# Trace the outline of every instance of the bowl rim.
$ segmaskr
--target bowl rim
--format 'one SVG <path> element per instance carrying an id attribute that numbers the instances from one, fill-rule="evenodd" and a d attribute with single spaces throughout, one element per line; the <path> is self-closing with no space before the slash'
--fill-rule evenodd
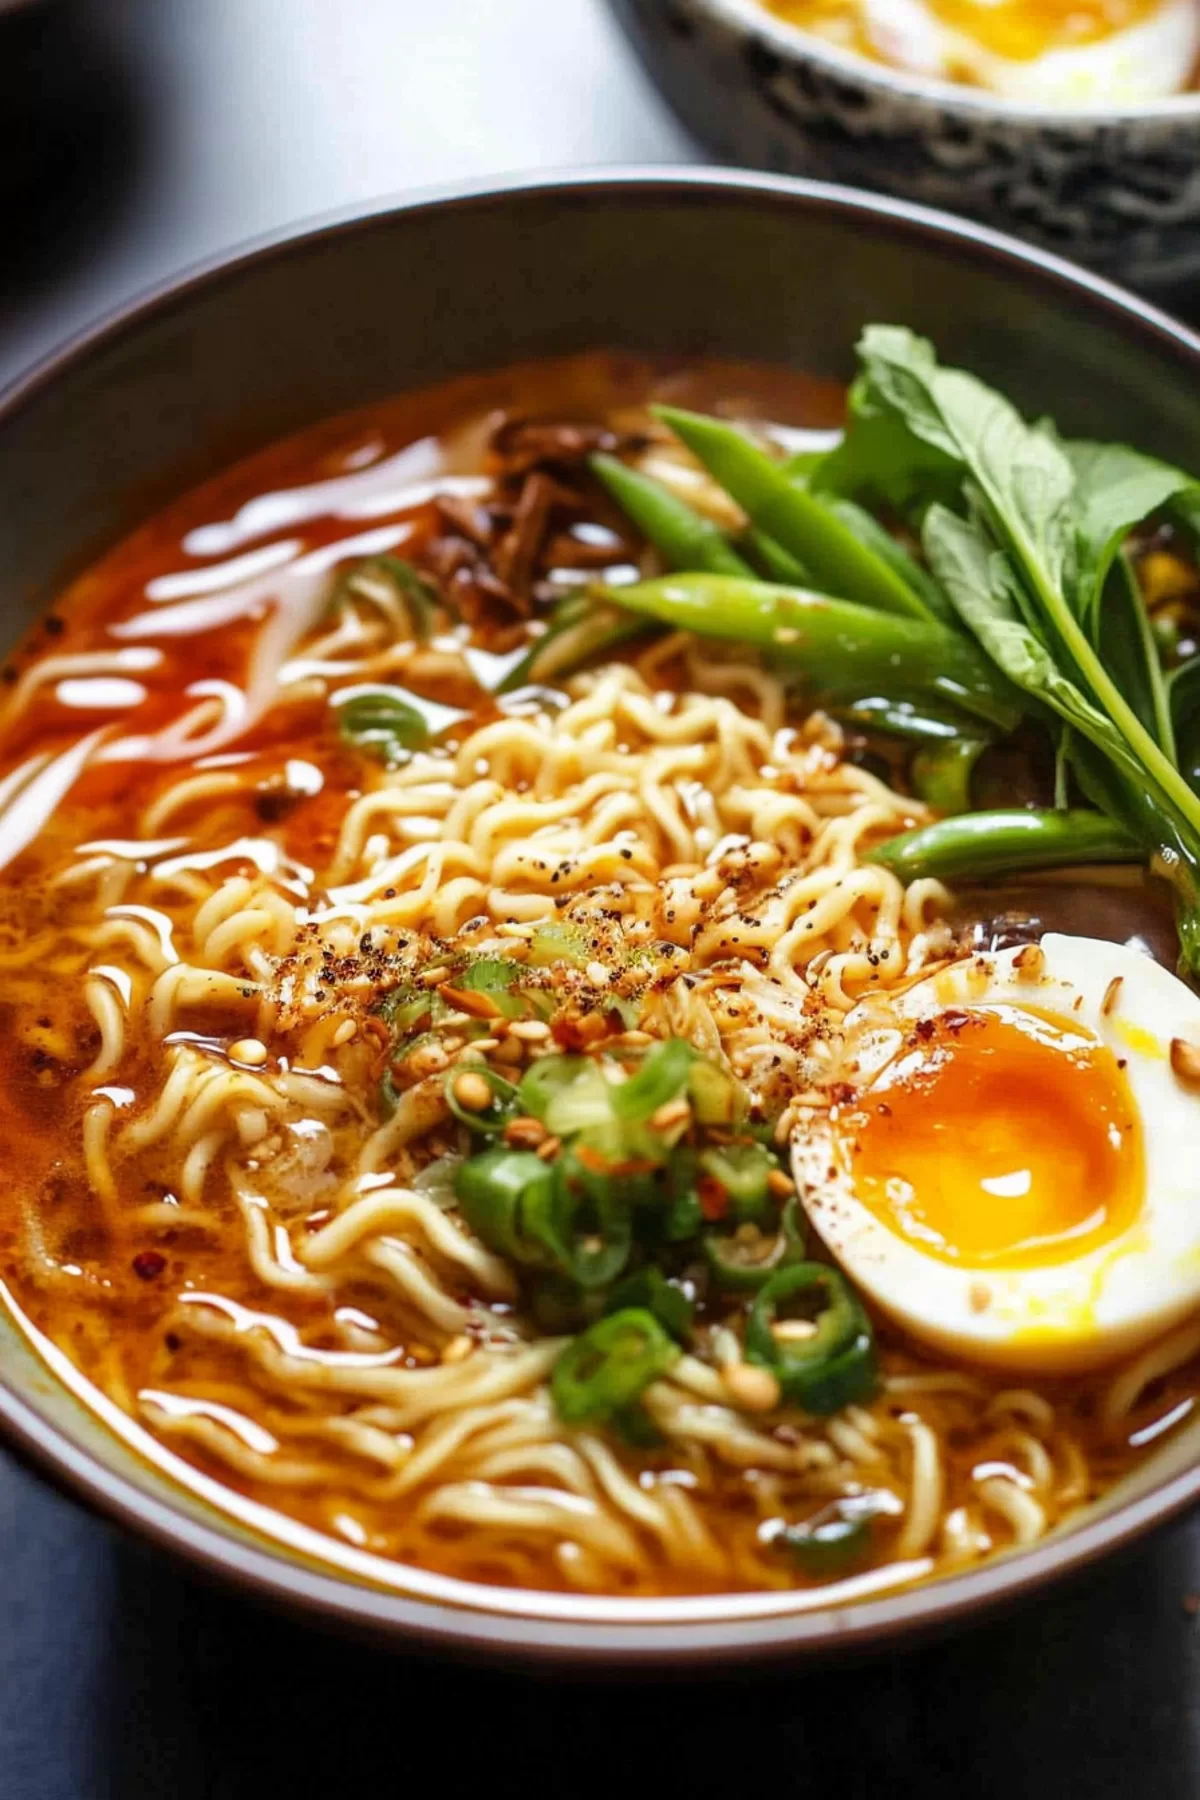
<path id="1" fill-rule="evenodd" d="M 533 1594 L 525 1611 L 488 1612 L 360 1583 L 314 1562 L 286 1559 L 267 1538 L 248 1542 L 140 1488 L 9 1386 L 0 1367 L 0 1434 L 58 1486 L 106 1518 L 206 1575 L 312 1619 L 381 1640 L 420 1640 L 450 1651 L 568 1667 L 676 1665 L 784 1656 L 859 1654 L 948 1627 L 1033 1593 L 1129 1545 L 1200 1498 L 1200 1462 L 1102 1517 L 975 1568 L 844 1605 L 769 1616 L 653 1623 L 538 1618 Z M 1148 303 L 1083 269 L 968 220 L 864 191 L 798 178 L 727 169 L 619 166 L 456 184 L 378 200 L 298 222 L 202 261 L 120 305 L 55 348 L 0 391 L 0 428 L 9 424 L 45 389 L 160 316 L 258 265 L 404 217 L 565 200 L 583 204 L 621 203 L 626 198 L 701 206 L 711 199 L 738 198 L 788 214 L 851 218 L 878 233 L 1008 272 L 1172 356 L 1194 379 L 1200 369 L 1200 337 Z"/>
<path id="2" fill-rule="evenodd" d="M 840 47 L 771 12 L 758 0 L 682 0 L 682 4 L 755 38 L 787 58 L 823 65 L 848 80 L 956 115 L 979 121 L 1014 122 L 1032 129 L 1042 127 L 1081 136 L 1116 125 L 1200 123 L 1200 89 L 1120 106 L 1067 106 L 1007 99 L 982 88 L 911 74 Z M 665 12 L 665 0 L 647 0 Z"/>

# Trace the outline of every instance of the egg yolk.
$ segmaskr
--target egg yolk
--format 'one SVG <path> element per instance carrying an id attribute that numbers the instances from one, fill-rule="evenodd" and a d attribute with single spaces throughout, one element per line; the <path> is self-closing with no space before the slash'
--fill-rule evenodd
<path id="1" fill-rule="evenodd" d="M 853 1107 L 839 1109 L 835 1127 L 859 1199 L 889 1227 L 941 1259 L 971 1265 L 1032 1266 L 1081 1255 L 1128 1228 L 1138 1216 L 1145 1186 L 1141 1125 L 1128 1082 L 1113 1052 L 1067 1019 L 1031 1008 L 999 1006 L 948 1012 L 917 1024 L 886 1077 Z"/>
<path id="2" fill-rule="evenodd" d="M 995 55 L 1015 60 L 1032 60 L 1051 51 L 1094 43 L 1138 24 L 1156 13 L 1162 0 L 923 0 L 928 11 L 950 29 L 971 38 Z M 848 46 L 871 55 L 872 43 L 865 30 L 862 0 L 765 0 L 770 10 L 799 26 L 844 36 Z"/>

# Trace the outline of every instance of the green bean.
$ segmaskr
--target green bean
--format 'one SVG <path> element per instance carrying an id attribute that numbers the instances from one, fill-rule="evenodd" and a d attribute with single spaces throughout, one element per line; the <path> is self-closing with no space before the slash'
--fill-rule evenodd
<path id="1" fill-rule="evenodd" d="M 928 607 L 892 567 L 855 535 L 837 516 L 734 427 L 704 416 L 669 407 L 657 407 L 656 412 L 761 530 L 801 561 L 817 583 L 862 605 L 910 618 L 929 620 Z"/>
<path id="2" fill-rule="evenodd" d="M 884 866 L 907 882 L 922 877 L 946 878 L 1002 875 L 1024 871 L 1095 863 L 1137 862 L 1145 853 L 1119 825 L 1101 813 L 1082 809 L 1061 811 L 1011 809 L 960 815 L 891 838 L 867 853 L 864 860 Z"/>
<path id="3" fill-rule="evenodd" d="M 988 739 L 966 735 L 923 746 L 913 757 L 911 774 L 914 788 L 922 800 L 943 814 L 954 815 L 968 812 L 971 807 L 971 784 L 976 763 L 988 744 Z"/>
<path id="4" fill-rule="evenodd" d="M 927 704 L 880 696 L 864 696 L 838 704 L 830 709 L 839 720 L 865 731 L 875 731 L 899 737 L 917 744 L 939 745 L 948 743 L 965 735 L 972 735 L 978 725 L 964 716 L 954 718 L 948 713 L 938 713 Z"/>
<path id="5" fill-rule="evenodd" d="M 586 592 L 573 592 L 559 601 L 547 623 L 547 629 L 496 686 L 496 693 L 508 693 L 526 685 L 546 683 L 571 673 L 592 659 L 608 653 L 639 634 L 644 628 L 631 623 L 626 615 L 613 608 L 595 604 Z"/>
<path id="6" fill-rule="evenodd" d="M 752 526 L 743 535 L 742 541 L 754 560 L 769 580 L 786 585 L 810 586 L 808 574 L 801 563 L 767 534 Z"/>
<path id="7" fill-rule="evenodd" d="M 722 530 L 653 478 L 611 456 L 597 453 L 589 459 L 589 467 L 619 506 L 666 559 L 671 568 L 679 570 L 704 570 L 714 573 L 752 577 L 755 571 L 733 548 Z"/>
<path id="8" fill-rule="evenodd" d="M 617 606 L 705 636 L 731 640 L 770 652 L 771 663 L 808 677 L 819 694 L 834 699 L 887 689 L 934 694 L 1005 729 L 1013 729 L 1022 713 L 1022 698 L 973 642 L 931 620 L 892 616 L 859 604 L 798 589 L 705 574 L 683 574 L 603 591 L 602 597 Z"/>

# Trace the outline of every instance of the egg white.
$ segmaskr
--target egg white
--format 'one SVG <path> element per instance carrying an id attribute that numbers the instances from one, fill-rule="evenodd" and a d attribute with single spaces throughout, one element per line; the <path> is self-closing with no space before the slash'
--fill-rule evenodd
<path id="1" fill-rule="evenodd" d="M 941 1260 L 883 1221 L 859 1199 L 837 1137 L 837 1110 L 807 1109 L 792 1139 L 793 1170 L 806 1213 L 832 1255 L 857 1287 L 920 1342 L 984 1363 L 1032 1372 L 1076 1371 L 1104 1365 L 1142 1346 L 1200 1306 L 1200 1094 L 1182 1084 L 1171 1067 L 1170 1044 L 1177 1037 L 1200 1044 L 1200 998 L 1173 975 L 1136 950 L 1098 940 L 1049 933 L 1042 941 L 1045 962 L 1040 977 L 1030 981 L 1016 965 L 1019 949 L 965 959 L 919 982 L 887 1007 L 874 997 L 847 1016 L 848 1039 L 857 1040 L 855 1081 L 882 1093 L 890 1064 L 917 1020 L 954 1008 L 1030 1007 L 1055 1014 L 1107 1046 L 1122 1060 L 1144 1138 L 1145 1192 L 1130 1227 L 1082 1253 L 1038 1265 L 1018 1267 L 991 1260 L 981 1267 Z M 1105 1014 L 1105 997 L 1116 977 L 1122 978 Z"/>
<path id="2" fill-rule="evenodd" d="M 1194 0 L 1164 0 L 1146 20 L 1091 43 L 1048 51 L 1035 58 L 1017 59 L 997 55 L 968 34 L 949 29 L 922 0 L 863 0 L 863 28 L 876 53 L 892 66 L 925 76 L 951 80 L 964 74 L 973 82 L 1011 101 L 1057 107 L 1082 107 L 1137 105 L 1183 91 L 1200 56 L 1200 9 Z"/>

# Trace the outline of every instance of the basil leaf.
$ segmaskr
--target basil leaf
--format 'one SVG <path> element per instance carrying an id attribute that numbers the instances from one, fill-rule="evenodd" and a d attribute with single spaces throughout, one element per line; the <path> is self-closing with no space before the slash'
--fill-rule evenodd
<path id="1" fill-rule="evenodd" d="M 1095 620 L 1108 577 L 1129 531 L 1174 500 L 1197 502 L 1200 492 L 1194 477 L 1123 445 L 1077 440 L 1063 445 L 1074 469 L 1078 528 L 1078 611 L 1086 622 Z"/>
<path id="2" fill-rule="evenodd" d="M 425 747 L 429 740 L 429 729 L 423 714 L 405 699 L 400 690 L 381 687 L 376 689 L 360 690 L 338 706 L 338 724 L 340 735 L 345 742 L 391 767 L 401 764 L 414 751 Z"/>
<path id="3" fill-rule="evenodd" d="M 996 534 L 1027 572 L 1039 574 L 1061 590 L 1073 554 L 1071 506 L 1074 488 L 1073 466 L 1061 447 L 1047 431 L 1027 425 L 1009 401 L 966 372 L 940 367 L 931 344 L 900 327 L 868 326 L 858 346 L 874 396 L 899 414 L 915 437 L 959 465 L 983 495 Z"/>
<path id="4" fill-rule="evenodd" d="M 965 521 L 938 504 L 928 512 L 922 537 L 927 558 L 960 617 L 1005 674 L 1020 688 L 1042 701 L 1136 779 L 1140 767 L 1109 718 L 1060 668 L 1042 640 L 1022 617 L 1015 591 L 1018 585 L 1009 560 L 986 536 L 982 523 Z"/>
<path id="5" fill-rule="evenodd" d="M 809 477 L 813 491 L 848 496 L 863 494 L 885 501 L 905 517 L 918 517 L 933 498 L 950 503 L 958 490 L 959 470 L 957 460 L 913 434 L 903 417 L 876 401 L 866 377 L 859 377 L 848 392 L 847 427 L 843 440 L 811 469 Z"/>
<path id="6" fill-rule="evenodd" d="M 1176 762 L 1176 746 L 1166 682 L 1148 614 L 1130 559 L 1121 551 L 1109 567 L 1096 622 L 1096 646 L 1106 666 L 1114 672 L 1123 693 L 1146 729 L 1154 736 L 1164 753 Z"/>
<path id="7" fill-rule="evenodd" d="M 1029 625 L 1036 622 L 1043 654 L 1058 679 L 1052 681 L 1046 668 L 1020 684 L 1040 693 L 1069 721 L 1126 769 L 1131 766 L 1185 823 L 1200 844 L 1200 802 L 1128 701 L 1082 626 L 1071 598 L 1077 574 L 1073 466 L 1063 449 L 1047 430 L 1027 426 L 1010 403 L 964 372 L 940 368 L 931 346 L 903 328 L 871 326 L 864 333 L 859 346 L 873 397 L 879 405 L 895 410 L 920 440 L 961 462 L 965 487 L 975 488 L 997 543 L 1007 554 L 1030 640 L 1037 641 Z M 1055 666 L 1061 661 L 1081 681 L 1078 685 Z"/>

